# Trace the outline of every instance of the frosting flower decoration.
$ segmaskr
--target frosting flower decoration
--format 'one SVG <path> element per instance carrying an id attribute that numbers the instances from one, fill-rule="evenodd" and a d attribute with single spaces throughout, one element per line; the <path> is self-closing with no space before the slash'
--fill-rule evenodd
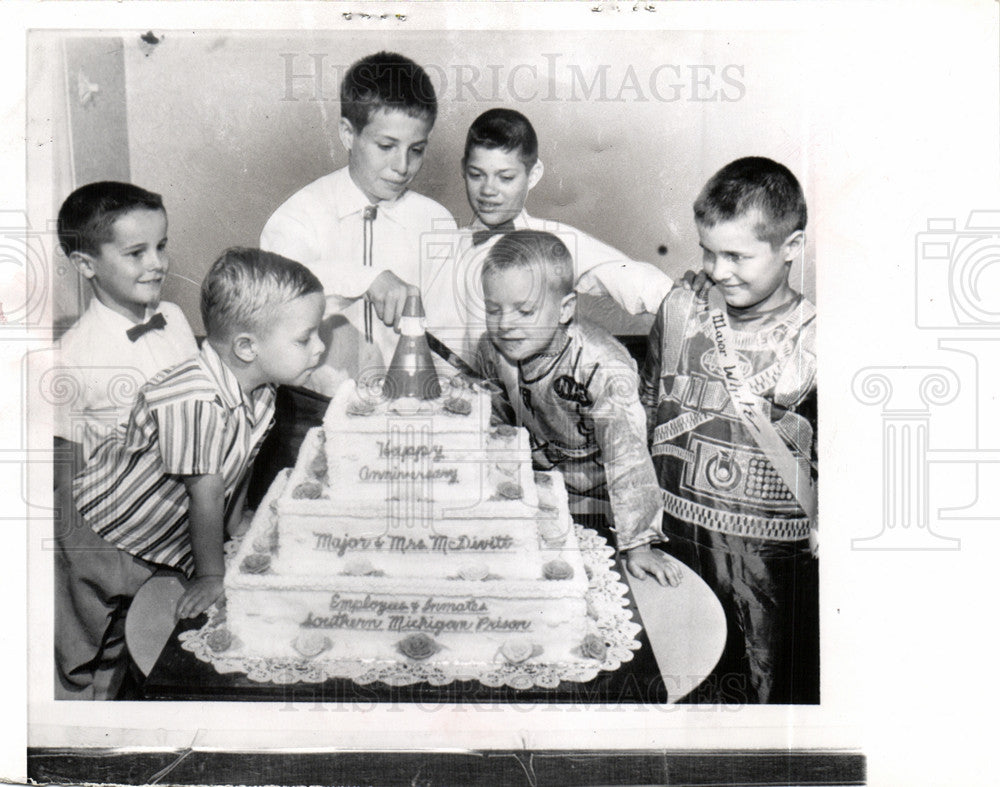
<path id="1" fill-rule="evenodd" d="M 292 497 L 296 499 L 319 499 L 322 495 L 322 485 L 313 481 L 304 481 L 293 490 Z"/>
<path id="2" fill-rule="evenodd" d="M 368 576 L 375 575 L 379 573 L 372 563 L 366 559 L 360 558 L 349 561 L 344 567 L 342 574 L 348 576 Z"/>
<path id="3" fill-rule="evenodd" d="M 489 575 L 489 571 L 487 566 L 483 564 L 472 563 L 464 565 L 459 569 L 458 574 L 461 579 L 469 581 L 478 581 L 485 580 Z"/>
<path id="4" fill-rule="evenodd" d="M 422 660 L 428 658 L 443 649 L 433 638 L 423 633 L 416 633 L 408 636 L 398 642 L 397 647 L 400 653 L 409 658 L 416 660 Z"/>
<path id="5" fill-rule="evenodd" d="M 518 664 L 540 654 L 543 649 L 539 646 L 531 643 L 512 641 L 507 641 L 500 647 L 500 653 L 506 661 L 512 664 Z"/>
<path id="6" fill-rule="evenodd" d="M 311 461 L 309 469 L 312 475 L 318 479 L 322 478 L 326 475 L 328 470 L 327 459 L 325 450 L 319 450 Z"/>
<path id="7" fill-rule="evenodd" d="M 264 574 L 269 570 L 271 560 L 269 554 L 253 553 L 245 557 L 241 564 L 240 569 L 243 573 L 254 574 Z"/>
<path id="8" fill-rule="evenodd" d="M 500 497 L 511 500 L 520 499 L 523 497 L 523 490 L 519 483 L 507 482 L 503 482 L 498 485 L 497 491 Z"/>
<path id="9" fill-rule="evenodd" d="M 294 649 L 301 655 L 306 658 L 313 658 L 331 647 L 331 642 L 328 637 L 321 633 L 316 631 L 302 631 L 295 639 L 292 644 Z"/>
<path id="10" fill-rule="evenodd" d="M 574 570 L 567 562 L 560 559 L 555 559 L 548 562 L 543 565 L 543 577 L 548 580 L 561 580 L 573 578 Z"/>
<path id="11" fill-rule="evenodd" d="M 371 402 L 363 400 L 351 401 L 346 407 L 347 414 L 354 416 L 366 416 L 371 414 L 376 410 L 376 405 Z"/>
<path id="12" fill-rule="evenodd" d="M 493 431 L 493 435 L 498 437 L 509 438 L 517 436 L 518 431 L 517 427 L 505 424 L 501 424 L 496 426 Z"/>
<path id="13" fill-rule="evenodd" d="M 586 635 L 580 645 L 580 652 L 585 657 L 601 661 L 605 658 L 608 648 L 606 642 L 598 635 L 592 633 Z"/>
<path id="14" fill-rule="evenodd" d="M 444 401 L 443 408 L 448 412 L 459 415 L 470 415 L 472 411 L 472 403 L 465 399 L 454 397 Z"/>
<path id="15" fill-rule="evenodd" d="M 233 638 L 230 632 L 227 628 L 221 627 L 215 629 L 209 633 L 206 639 L 206 643 L 211 650 L 216 653 L 220 653 L 229 649 L 232 644 Z"/>

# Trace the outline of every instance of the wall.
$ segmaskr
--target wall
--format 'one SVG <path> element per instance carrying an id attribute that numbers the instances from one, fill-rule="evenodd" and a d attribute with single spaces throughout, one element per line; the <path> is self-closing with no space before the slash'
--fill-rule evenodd
<path id="1" fill-rule="evenodd" d="M 230 244 L 255 244 L 269 213 L 297 188 L 347 162 L 336 135 L 338 82 L 346 66 L 359 57 L 388 46 L 426 65 L 438 88 L 441 108 L 426 162 L 413 187 L 445 204 L 463 224 L 470 219 L 459 167 L 466 128 L 479 113 L 493 106 L 513 106 L 530 117 L 538 131 L 546 175 L 527 201 L 533 215 L 566 221 L 676 275 L 701 262 L 689 206 L 707 177 L 726 161 L 747 154 L 769 155 L 788 164 L 803 181 L 811 208 L 816 209 L 803 133 L 804 113 L 798 67 L 802 55 L 791 35 L 639 32 L 508 33 L 408 31 L 390 38 L 374 33 L 200 33 L 167 30 L 154 45 L 132 34 L 123 36 L 128 158 L 133 181 L 163 194 L 169 211 L 173 272 L 163 295 L 181 304 L 197 328 L 197 286 L 216 253 Z M 806 273 L 792 271 L 800 286 L 813 298 L 812 244 L 808 245 Z"/>

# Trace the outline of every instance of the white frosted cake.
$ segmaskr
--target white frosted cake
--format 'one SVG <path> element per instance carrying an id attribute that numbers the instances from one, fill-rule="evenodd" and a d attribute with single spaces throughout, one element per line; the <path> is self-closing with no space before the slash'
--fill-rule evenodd
<path id="1" fill-rule="evenodd" d="M 370 401 L 349 381 L 333 397 L 322 428 L 312 429 L 304 440 L 295 469 L 274 481 L 225 577 L 228 629 L 243 654 L 271 658 L 318 658 L 462 664 L 529 661 L 560 662 L 596 657 L 586 599 L 588 583 L 559 473 L 533 473 L 527 432 L 513 427 L 490 427 L 490 394 L 474 385 L 454 383 L 436 400 Z"/>

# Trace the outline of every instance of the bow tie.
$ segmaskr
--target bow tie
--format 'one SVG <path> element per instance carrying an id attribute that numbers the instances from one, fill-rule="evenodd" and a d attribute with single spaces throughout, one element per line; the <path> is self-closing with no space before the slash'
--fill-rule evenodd
<path id="1" fill-rule="evenodd" d="M 509 220 L 501 224 L 473 232 L 472 239 L 474 246 L 480 246 L 493 236 L 507 233 L 515 230 L 514 220 Z"/>
<path id="2" fill-rule="evenodd" d="M 166 324 L 166 320 L 161 313 L 157 312 L 146 322 L 138 324 L 126 330 L 126 337 L 132 342 L 134 342 L 147 333 L 151 331 L 165 328 Z"/>

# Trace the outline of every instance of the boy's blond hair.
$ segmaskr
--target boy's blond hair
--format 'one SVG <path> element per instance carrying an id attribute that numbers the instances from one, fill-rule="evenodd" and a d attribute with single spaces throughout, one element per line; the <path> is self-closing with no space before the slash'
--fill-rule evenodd
<path id="1" fill-rule="evenodd" d="M 207 335 L 211 337 L 231 335 L 243 330 L 255 332 L 265 330 L 278 308 L 300 297 L 314 293 L 323 293 L 322 283 L 306 266 L 277 254 L 254 248 L 235 247 L 226 250 L 214 263 L 203 282 L 201 290 L 201 313 Z"/>
<path id="2" fill-rule="evenodd" d="M 493 245 L 483 263 L 482 277 L 514 268 L 539 269 L 544 271 L 549 286 L 561 297 L 572 293 L 575 279 L 573 261 L 569 251 L 561 239 L 549 232 L 533 230 L 517 230 L 504 235 Z"/>

